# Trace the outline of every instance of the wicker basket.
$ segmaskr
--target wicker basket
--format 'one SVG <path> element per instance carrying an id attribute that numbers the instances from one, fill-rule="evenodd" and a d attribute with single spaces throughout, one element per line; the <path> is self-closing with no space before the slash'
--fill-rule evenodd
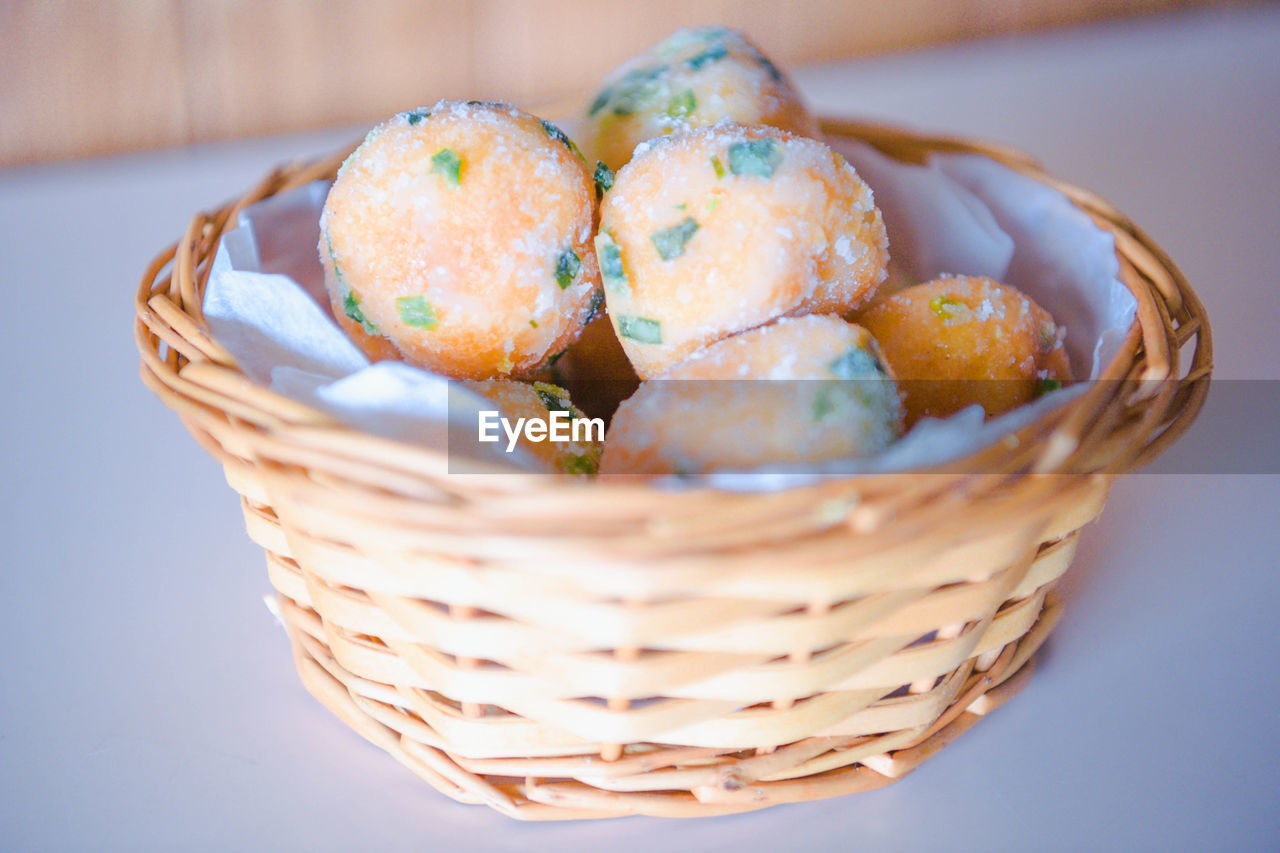
<path id="1" fill-rule="evenodd" d="M 447 475 L 444 455 L 353 431 L 250 382 L 208 331 L 201 314 L 201 295 L 220 235 L 244 205 L 334 173 L 345 155 L 278 169 L 234 204 L 194 218 L 181 240 L 151 263 L 135 303 L 143 379 L 222 465 L 242 504 L 250 537 L 264 548 L 299 673 L 308 690 L 349 725 L 449 796 L 524 819 L 717 815 L 877 788 L 904 775 L 1018 691 L 1031 674 L 1031 657 L 1060 615 L 1053 587 L 1074 556 L 1079 529 L 1101 512 L 1113 476 L 1146 463 L 1186 429 L 1207 393 L 1212 347 L 1203 307 L 1171 260 L 1140 230 L 1100 198 L 1048 176 L 1025 155 L 987 144 L 924 136 L 882 126 L 826 120 L 825 132 L 863 140 L 892 157 L 915 162 L 938 150 L 981 152 L 1062 191 L 1116 239 L 1122 278 L 1137 298 L 1137 319 L 1120 353 L 1086 394 L 1022 431 L 1018 441 L 984 451 L 980 475 L 952 471 L 846 479 L 770 494 L 658 491 L 640 484 L 584 483 L 558 478 Z"/>

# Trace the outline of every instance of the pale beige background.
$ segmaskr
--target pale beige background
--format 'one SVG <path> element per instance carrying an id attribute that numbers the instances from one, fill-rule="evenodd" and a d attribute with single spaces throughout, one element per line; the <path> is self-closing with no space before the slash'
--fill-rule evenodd
<path id="1" fill-rule="evenodd" d="M 677 25 L 720 23 L 743 28 L 782 64 L 797 64 L 892 51 L 1007 32 L 1020 32 L 1215 2 L 1219 0 L 831 0 L 268 0 L 0 0 L 0 166 L 374 120 L 443 96 L 498 97 L 527 102 L 587 88 L 615 63 L 662 37 Z"/>
<path id="2" fill-rule="evenodd" d="M 260 601 L 269 588 L 261 549 L 245 536 L 242 507 L 215 463 L 139 380 L 131 295 L 150 257 L 181 235 L 192 215 L 240 195 L 278 162 L 333 152 L 356 136 L 348 128 L 32 168 L 0 169 L 0 287 L 7 322 L 0 337 L 0 392 L 7 406 L 0 433 L 0 851 L 407 853 L 756 853 L 896 851 L 1081 853 L 1085 851 L 1280 851 L 1280 679 L 1279 475 L 1151 474 L 1121 479 L 1062 583 L 1067 610 L 1028 689 L 905 780 L 877 792 L 698 822 L 648 818 L 535 826 L 449 801 L 333 717 L 300 686 L 283 633 Z M 803 70 L 798 80 L 819 110 L 1012 144 L 1112 201 L 1169 251 L 1206 302 L 1215 334 L 1216 379 L 1279 380 L 1280 234 L 1280 3 L 1261 8 L 1198 11 L 924 50 Z M 1276 418 L 1238 416 L 1236 427 L 1257 437 L 1242 449 L 1275 447 Z M 1217 383 L 1197 427 L 1221 442 Z"/>

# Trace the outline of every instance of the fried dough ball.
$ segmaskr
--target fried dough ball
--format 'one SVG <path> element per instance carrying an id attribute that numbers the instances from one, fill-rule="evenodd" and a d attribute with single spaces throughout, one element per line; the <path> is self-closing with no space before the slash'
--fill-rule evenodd
<path id="1" fill-rule="evenodd" d="M 335 318 L 374 360 L 397 357 L 447 376 L 465 379 L 531 375 L 578 336 L 600 305 L 599 275 L 591 240 L 597 212 L 597 193 L 592 173 L 571 141 L 556 126 L 502 103 L 442 101 L 434 106 L 397 115 L 375 128 L 342 167 L 323 207 L 319 249 Z"/>
<path id="2" fill-rule="evenodd" d="M 564 388 L 545 382 L 528 383 L 520 381 L 495 379 L 465 382 L 462 386 L 491 400 L 499 412 L 513 424 L 520 418 L 547 421 L 551 412 L 564 411 L 573 419 L 584 418 L 583 413 L 571 401 L 568 393 Z M 553 471 L 579 476 L 590 476 L 596 473 L 601 453 L 600 441 L 587 440 L 591 434 L 588 430 L 580 430 L 577 437 L 581 440 L 564 442 L 548 440 L 533 442 L 523 434 L 517 443 L 535 459 Z"/>
<path id="3" fill-rule="evenodd" d="M 617 411 L 607 432 L 601 474 L 694 474 L 720 470 L 743 470 L 774 463 L 801 463 L 871 456 L 886 448 L 901 433 L 901 407 L 895 383 L 874 339 L 865 329 L 830 315 L 780 319 L 772 324 L 736 335 L 701 349 L 657 378 L 645 382 Z"/>
<path id="4" fill-rule="evenodd" d="M 1063 341 L 1065 332 L 1047 312 L 1019 290 L 984 277 L 946 276 L 880 298 L 856 318 L 880 343 L 902 386 L 908 426 L 923 417 L 945 417 L 977 402 L 991 418 L 1028 402 L 1072 379 Z"/>
<path id="5" fill-rule="evenodd" d="M 596 240 L 609 314 L 627 355 L 641 378 L 652 377 L 709 343 L 786 315 L 848 312 L 867 302 L 884 278 L 889 248 L 884 225 L 869 188 L 843 158 L 822 143 L 770 128 L 725 123 L 651 141 L 621 170 L 601 206 L 601 230 Z"/>
<path id="6" fill-rule="evenodd" d="M 614 70 L 587 106 L 582 137 L 586 151 L 615 170 L 628 163 L 637 144 L 651 138 L 679 131 L 714 124 L 725 119 L 749 125 L 768 125 L 820 139 L 818 126 L 787 77 L 742 33 L 721 26 L 679 30 L 647 52 L 632 59 Z"/>

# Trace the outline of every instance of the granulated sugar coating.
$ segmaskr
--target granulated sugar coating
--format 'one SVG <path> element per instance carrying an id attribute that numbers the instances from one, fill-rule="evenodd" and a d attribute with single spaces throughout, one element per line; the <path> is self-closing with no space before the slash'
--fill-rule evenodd
<path id="1" fill-rule="evenodd" d="M 679 30 L 646 53 L 632 59 L 615 69 L 588 103 L 582 127 L 585 151 L 616 170 L 629 161 L 636 146 L 645 140 L 683 130 L 710 125 L 726 119 L 745 124 L 765 124 L 819 139 L 819 129 L 785 74 L 739 32 L 721 27 Z"/>
<path id="2" fill-rule="evenodd" d="M 620 173 L 601 205 L 601 231 L 596 243 L 609 313 L 626 353 L 642 378 L 655 376 L 699 347 L 782 316 L 815 313 L 845 314 L 868 301 L 884 278 L 889 247 L 884 226 L 870 190 L 843 158 L 819 142 L 775 129 L 724 123 L 646 142 Z"/>
<path id="3" fill-rule="evenodd" d="M 990 417 L 1009 411 L 1070 380 L 1071 374 L 1063 342 L 1065 332 L 1044 309 L 1018 290 L 983 277 L 947 276 L 882 297 L 855 318 L 879 340 L 890 365 L 901 382 L 909 427 L 923 416 L 945 417 L 977 402 Z"/>
<path id="4" fill-rule="evenodd" d="M 530 376 L 575 339 L 600 305 L 599 274 L 591 240 L 597 214 L 593 173 L 568 137 L 554 126 L 504 103 L 443 101 L 434 106 L 399 114 L 375 128 L 340 170 L 323 209 L 319 250 L 334 314 L 346 331 L 374 360 L 397 357 L 450 377 L 480 379 L 506 375 Z"/>
<path id="5" fill-rule="evenodd" d="M 901 433 L 901 406 L 894 380 L 873 337 L 863 328 L 832 316 L 789 318 L 726 339 L 700 350 L 655 379 L 647 381 L 616 412 L 607 434 L 601 474 L 694 474 L 720 470 L 746 470 L 769 464 L 815 462 L 871 456 L 885 449 Z"/>

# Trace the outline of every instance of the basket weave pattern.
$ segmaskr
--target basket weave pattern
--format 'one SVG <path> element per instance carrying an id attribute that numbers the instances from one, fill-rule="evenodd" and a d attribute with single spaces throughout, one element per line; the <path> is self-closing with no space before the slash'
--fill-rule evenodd
<path id="1" fill-rule="evenodd" d="M 894 128 L 827 120 L 825 132 L 865 140 L 891 156 L 914 162 L 940 150 L 978 151 L 1056 187 L 1115 237 L 1123 279 L 1138 299 L 1137 321 L 1120 355 L 1088 393 L 978 456 L 966 470 L 844 479 L 772 494 L 658 491 L 646 486 L 521 476 L 449 476 L 443 454 L 358 433 L 251 383 L 208 331 L 199 306 L 221 232 L 245 205 L 334 173 L 345 155 L 279 169 L 234 204 L 195 217 L 181 240 L 152 263 L 138 292 L 136 333 L 144 380 L 220 463 L 242 502 L 249 535 L 264 548 L 299 673 L 308 689 L 351 727 L 451 797 L 525 819 L 722 814 L 876 788 L 903 776 L 1020 689 L 1060 611 L 1052 589 L 1074 555 L 1079 529 L 1101 512 L 1113 476 L 1150 460 L 1187 428 L 1207 392 L 1212 349 L 1202 306 L 1174 265 L 1139 229 L 1098 197 L 1050 177 L 1023 154 L 987 144 L 916 135 Z"/>

